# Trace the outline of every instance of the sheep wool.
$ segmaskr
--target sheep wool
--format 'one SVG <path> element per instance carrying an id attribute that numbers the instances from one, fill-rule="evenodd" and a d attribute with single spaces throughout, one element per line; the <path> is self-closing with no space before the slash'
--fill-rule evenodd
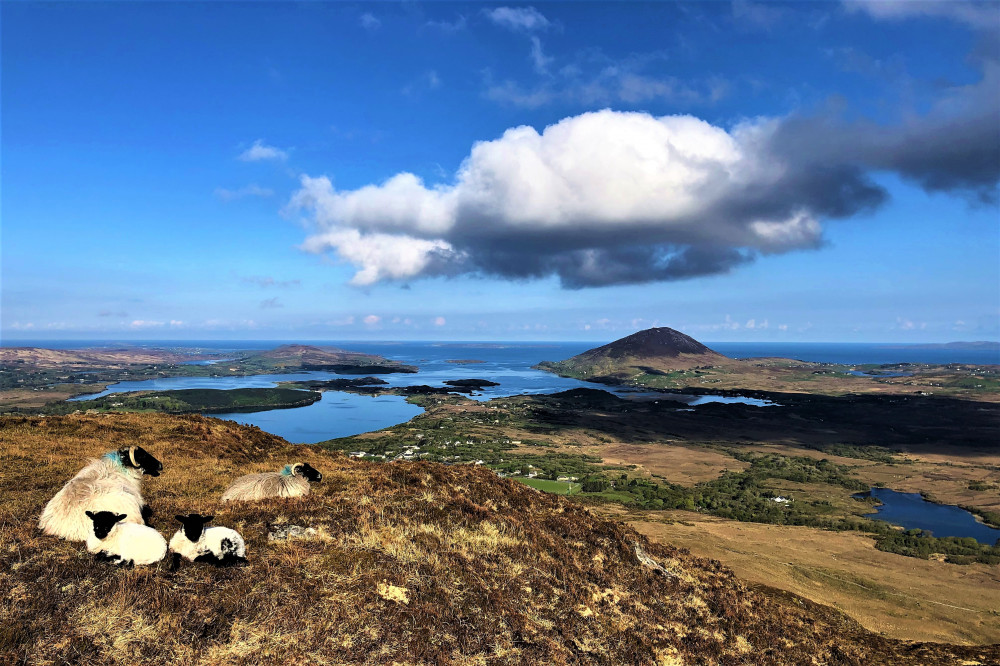
<path id="1" fill-rule="evenodd" d="M 88 551 L 97 555 L 102 559 L 112 560 L 119 565 L 148 565 L 162 560 L 167 552 L 167 542 L 157 531 L 144 525 L 118 522 L 125 516 L 102 510 L 101 512 L 86 512 L 93 520 L 91 532 L 86 541 Z M 102 518 L 105 525 L 104 532 L 99 529 Z M 116 518 L 118 519 L 109 526 L 107 524 Z M 97 534 L 106 534 L 102 539 Z"/>
<path id="2" fill-rule="evenodd" d="M 174 554 L 175 566 L 179 556 L 190 561 L 206 562 L 219 566 L 228 566 L 241 563 L 246 561 L 246 547 L 242 536 L 234 530 L 226 527 L 203 527 L 214 517 L 191 514 L 187 516 L 176 516 L 184 526 L 174 534 L 169 543 L 169 551 Z"/>
<path id="3" fill-rule="evenodd" d="M 257 500 L 276 497 L 298 497 L 310 493 L 310 481 L 319 481 L 323 476 L 306 462 L 292 465 L 287 465 L 279 472 L 245 475 L 234 481 L 221 497 L 222 501 L 243 500 Z"/>
<path id="4" fill-rule="evenodd" d="M 141 493 L 142 469 L 123 465 L 120 453 L 116 451 L 105 454 L 101 459 L 92 460 L 51 499 L 44 508 L 39 521 L 39 527 L 45 533 L 73 541 L 85 541 L 91 534 L 91 522 L 84 511 L 109 511 L 125 514 L 125 523 L 143 524 L 142 508 L 144 503 Z"/>

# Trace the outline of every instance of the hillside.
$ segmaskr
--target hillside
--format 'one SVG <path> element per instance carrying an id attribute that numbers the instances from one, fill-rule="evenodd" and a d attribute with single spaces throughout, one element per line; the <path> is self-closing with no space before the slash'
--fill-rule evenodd
<path id="1" fill-rule="evenodd" d="M 539 363 L 539 368 L 565 375 L 598 381 L 601 377 L 610 380 L 627 379 L 639 374 L 659 375 L 696 368 L 727 366 L 739 366 L 740 362 L 719 354 L 689 336 L 667 327 L 658 327 L 644 330 L 562 361 Z"/>
<path id="2" fill-rule="evenodd" d="M 599 519 L 579 504 L 529 489 L 482 468 L 418 463 L 377 464 L 357 462 L 313 446 L 293 446 L 258 429 L 198 416 L 120 414 L 58 417 L 0 417 L 0 593 L 9 602 L 0 606 L 0 663 L 189 664 L 328 663 L 841 664 L 987 664 L 1000 660 L 1000 649 L 897 642 L 868 632 L 835 610 L 765 588 L 749 588 L 716 562 L 652 543 L 621 523 Z M 80 546 L 40 535 L 34 522 L 44 504 L 87 458 L 119 446 L 142 444 L 164 462 L 164 475 L 147 481 L 144 494 L 156 512 L 155 527 L 168 534 L 174 513 L 197 511 L 215 514 L 215 524 L 237 528 L 247 540 L 250 563 L 244 568 L 220 570 L 190 564 L 170 573 L 165 565 L 124 571 L 94 563 Z M 252 505 L 221 505 L 216 500 L 231 479 L 243 473 L 272 470 L 299 459 L 324 471 L 325 479 L 307 498 Z M 294 525 L 309 529 L 302 537 L 269 539 Z"/>
<path id="3" fill-rule="evenodd" d="M 192 356 L 163 349 L 148 349 L 136 347 L 110 348 L 85 348 L 72 350 L 52 349 L 33 347 L 2 347 L 0 351 L 0 365 L 13 367 L 25 366 L 37 369 L 71 369 L 76 367 L 87 368 L 97 366 L 105 367 L 141 364 L 155 364 L 176 363 L 197 358 Z"/>
<path id="4" fill-rule="evenodd" d="M 280 346 L 272 350 L 258 353 L 243 360 L 251 363 L 264 364 L 283 369 L 300 368 L 304 370 L 328 370 L 347 374 L 388 373 L 397 372 L 412 373 L 418 370 L 414 367 L 401 364 L 377 355 L 347 351 L 339 348 L 292 344 Z"/>

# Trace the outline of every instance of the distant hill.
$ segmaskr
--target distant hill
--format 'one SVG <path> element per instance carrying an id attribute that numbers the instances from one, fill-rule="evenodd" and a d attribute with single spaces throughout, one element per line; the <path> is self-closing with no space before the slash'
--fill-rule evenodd
<path id="1" fill-rule="evenodd" d="M 155 414 L 111 414 L 37 417 L 0 417 L 0 447 L 16 468 L 0 475 L 0 543 L 14 545 L 0 549 L 0 592 L 13 602 L 0 605 L 0 663 L 173 664 L 629 664 L 997 664 L 1000 646 L 961 646 L 892 640 L 866 630 L 839 611 L 769 588 L 748 586 L 715 561 L 651 542 L 623 523 L 599 519 L 580 503 L 536 491 L 479 466 L 414 463 L 371 464 L 309 445 L 294 446 L 259 429 L 204 417 Z M 164 463 L 162 476 L 145 481 L 142 493 L 154 511 L 154 527 L 168 536 L 178 527 L 173 515 L 193 511 L 215 515 L 213 524 L 236 528 L 246 540 L 248 564 L 226 570 L 189 562 L 170 572 L 167 562 L 124 570 L 96 562 L 81 545 L 42 535 L 35 523 L 44 505 L 92 456 L 139 443 Z M 309 495 L 291 500 L 225 504 L 218 498 L 230 482 L 242 474 L 277 470 L 301 460 L 325 474 Z"/>
<path id="2" fill-rule="evenodd" d="M 123 366 L 133 364 L 158 364 L 175 363 L 192 359 L 192 356 L 161 349 L 145 349 L 136 347 L 110 348 L 85 348 L 70 350 L 29 347 L 1 347 L 0 352 L 0 365 L 21 365 L 37 368 L 54 368 L 104 366 Z"/>
<path id="3" fill-rule="evenodd" d="M 604 378 L 610 380 L 630 378 L 642 374 L 666 374 L 677 371 L 709 366 L 741 366 L 740 362 L 718 353 L 689 336 L 668 327 L 658 327 L 644 330 L 599 347 L 584 352 L 565 361 L 540 363 L 537 367 L 559 374 L 593 380 Z"/>
<path id="4" fill-rule="evenodd" d="M 272 350 L 258 353 L 243 360 L 248 362 L 264 364 L 279 368 L 300 368 L 304 370 L 327 370 L 349 374 L 359 374 L 398 372 L 411 373 L 416 372 L 417 368 L 386 359 L 377 355 L 348 351 L 334 347 L 322 347 L 296 344 L 280 345 Z"/>

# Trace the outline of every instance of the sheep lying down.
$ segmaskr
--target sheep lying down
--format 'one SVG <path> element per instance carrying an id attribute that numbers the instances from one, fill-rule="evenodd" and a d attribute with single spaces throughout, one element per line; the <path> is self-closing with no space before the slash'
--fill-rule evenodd
<path id="1" fill-rule="evenodd" d="M 117 514 L 107 511 L 94 512 L 86 511 L 86 515 L 92 522 L 91 532 L 86 541 L 88 551 L 95 554 L 99 560 L 111 561 L 123 566 L 148 565 L 163 560 L 167 551 L 167 543 L 157 531 L 149 527 L 132 523 L 121 523 L 125 518 L 125 514 Z"/>
<path id="2" fill-rule="evenodd" d="M 174 534 L 169 543 L 169 550 L 173 554 L 171 568 L 176 569 L 179 565 L 181 557 L 193 562 L 204 562 L 219 566 L 231 566 L 247 562 L 245 543 L 241 535 L 234 530 L 224 527 L 205 527 L 214 517 L 193 513 L 175 516 L 183 527 Z"/>
<path id="3" fill-rule="evenodd" d="M 161 463 L 141 447 L 132 447 L 106 453 L 102 458 L 93 460 L 65 485 L 46 505 L 39 520 L 39 526 L 44 533 L 75 541 L 86 541 L 91 535 L 92 524 L 85 511 L 106 511 L 124 515 L 124 523 L 141 524 L 146 523 L 151 513 L 141 495 L 141 479 L 143 475 L 158 476 L 163 467 Z"/>
<path id="4" fill-rule="evenodd" d="M 322 480 L 322 474 L 307 463 L 298 463 L 285 466 L 281 471 L 258 474 L 245 475 L 235 480 L 223 494 L 221 499 L 225 501 L 240 500 L 257 500 L 276 497 L 296 497 L 308 494 L 310 490 L 310 482 L 317 482 Z"/>

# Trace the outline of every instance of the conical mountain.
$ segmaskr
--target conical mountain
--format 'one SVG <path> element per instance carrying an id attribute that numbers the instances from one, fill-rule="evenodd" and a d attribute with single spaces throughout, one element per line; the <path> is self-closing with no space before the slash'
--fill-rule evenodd
<path id="1" fill-rule="evenodd" d="M 669 327 L 658 327 L 643 330 L 602 346 L 591 349 L 569 359 L 553 363 L 546 362 L 539 365 L 542 369 L 572 376 L 622 378 L 631 377 L 641 373 L 658 374 L 709 366 L 728 366 L 740 363 L 718 353 L 689 336 Z"/>

